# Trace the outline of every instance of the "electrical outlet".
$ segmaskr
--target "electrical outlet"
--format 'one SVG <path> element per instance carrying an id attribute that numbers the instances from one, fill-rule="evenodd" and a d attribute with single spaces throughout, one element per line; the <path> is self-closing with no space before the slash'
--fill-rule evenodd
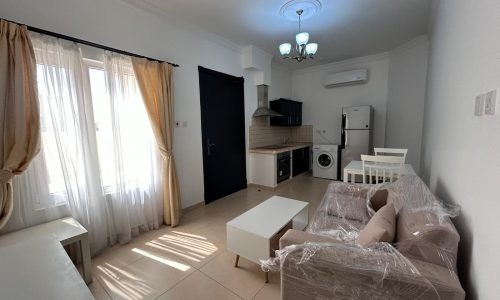
<path id="1" fill-rule="evenodd" d="M 489 91 L 486 95 L 485 106 L 485 114 L 488 115 L 494 115 L 496 110 L 496 104 L 497 90 L 491 90 L 493 91 Z"/>
<path id="2" fill-rule="evenodd" d="M 481 94 L 477 96 L 476 95 L 475 102 L 474 115 L 477 116 L 483 116 L 484 106 L 486 96 L 485 94 Z"/>

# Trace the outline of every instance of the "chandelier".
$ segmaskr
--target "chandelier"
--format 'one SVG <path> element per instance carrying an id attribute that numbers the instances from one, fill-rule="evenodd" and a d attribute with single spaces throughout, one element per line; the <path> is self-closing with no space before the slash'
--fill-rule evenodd
<path id="1" fill-rule="evenodd" d="M 300 9 L 296 11 L 299 18 L 299 30 L 297 35 L 296 33 L 296 45 L 292 50 L 292 45 L 289 43 L 284 43 L 279 46 L 279 50 L 284 60 L 285 59 L 291 58 L 301 62 L 308 58 L 313 59 L 318 47 L 318 43 L 308 43 L 309 39 L 309 32 L 301 32 L 301 16 L 304 11 Z"/>

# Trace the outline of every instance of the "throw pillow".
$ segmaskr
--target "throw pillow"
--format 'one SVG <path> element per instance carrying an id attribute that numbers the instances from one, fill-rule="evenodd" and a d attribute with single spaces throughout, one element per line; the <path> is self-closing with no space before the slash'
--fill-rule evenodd
<path id="1" fill-rule="evenodd" d="M 371 206 L 372 209 L 376 212 L 381 208 L 387 204 L 388 193 L 389 192 L 385 189 L 381 190 L 377 190 L 373 196 L 371 197 L 369 202 Z"/>
<path id="2" fill-rule="evenodd" d="M 369 219 L 365 197 L 357 197 L 353 195 L 339 194 L 332 194 L 327 205 L 327 213 L 328 215 L 366 223 Z"/>
<path id="3" fill-rule="evenodd" d="M 396 213 L 393 204 L 390 203 L 385 205 L 385 206 L 378 210 L 363 230 L 361 230 L 357 239 L 357 243 L 363 247 L 366 247 L 371 244 L 379 242 L 386 242 L 391 243 L 394 241 L 396 228 Z"/>

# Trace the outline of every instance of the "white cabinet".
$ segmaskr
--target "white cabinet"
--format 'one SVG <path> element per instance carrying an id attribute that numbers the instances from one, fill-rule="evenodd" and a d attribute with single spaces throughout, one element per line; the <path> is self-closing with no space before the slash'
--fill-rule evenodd
<path id="1" fill-rule="evenodd" d="M 277 155 L 272 153 L 273 154 L 265 153 L 250 153 L 249 166 L 249 172 L 250 174 L 249 183 L 261 186 L 273 188 L 277 186 Z"/>

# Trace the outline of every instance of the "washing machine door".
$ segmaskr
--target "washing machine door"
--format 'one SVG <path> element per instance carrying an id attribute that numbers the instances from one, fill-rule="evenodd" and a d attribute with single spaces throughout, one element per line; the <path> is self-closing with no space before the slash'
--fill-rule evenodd
<path id="1" fill-rule="evenodd" d="M 320 168 L 324 169 L 328 169 L 329 168 L 334 164 L 334 160 L 332 155 L 329 153 L 325 152 L 321 152 L 317 157 L 317 164 Z"/>

